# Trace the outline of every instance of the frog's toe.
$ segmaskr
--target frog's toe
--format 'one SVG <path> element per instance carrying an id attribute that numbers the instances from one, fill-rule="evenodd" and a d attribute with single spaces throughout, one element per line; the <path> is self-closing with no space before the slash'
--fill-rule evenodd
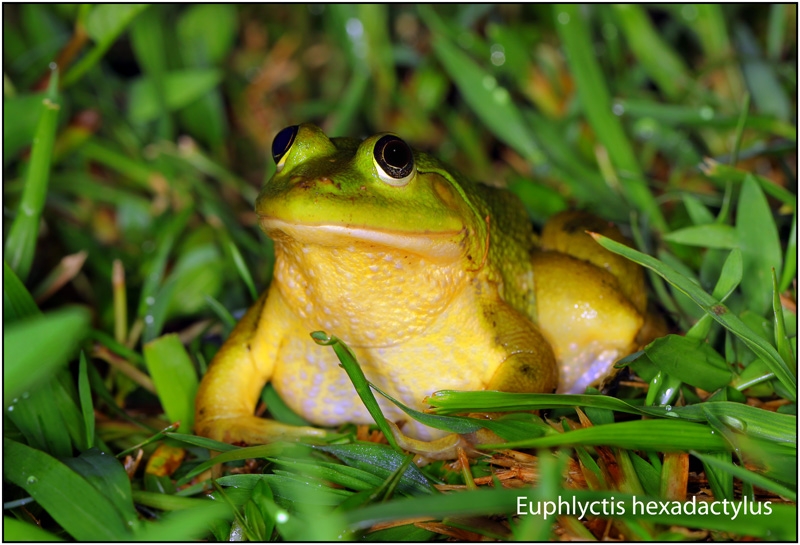
<path id="1" fill-rule="evenodd" d="M 409 437 L 402 432 L 394 422 L 387 421 L 391 429 L 394 439 L 401 448 L 409 452 L 419 455 L 421 458 L 420 462 L 426 463 L 431 460 L 447 460 L 456 458 L 458 455 L 458 448 L 460 447 L 466 450 L 469 455 L 475 452 L 470 442 L 462 436 L 454 433 L 432 440 L 420 440 Z"/>
<path id="2" fill-rule="evenodd" d="M 224 417 L 200 421 L 195 426 L 197 434 L 208 438 L 227 443 L 243 443 L 251 445 L 269 443 L 282 440 L 295 440 L 306 437 L 319 438 L 325 437 L 325 430 L 306 426 L 295 426 L 283 424 L 273 420 L 261 418 L 251 415 L 246 416 Z"/>

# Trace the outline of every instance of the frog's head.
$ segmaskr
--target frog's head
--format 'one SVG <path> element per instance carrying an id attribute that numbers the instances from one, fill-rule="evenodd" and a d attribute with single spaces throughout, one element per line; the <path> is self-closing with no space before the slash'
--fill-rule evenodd
<path id="1" fill-rule="evenodd" d="M 392 134 L 379 134 L 361 141 L 350 138 L 329 138 L 316 126 L 308 124 L 284 128 L 275 138 L 272 149 L 278 170 L 262 189 L 256 204 L 261 226 L 273 239 L 287 236 L 301 243 L 332 247 L 340 247 L 360 243 L 415 254 L 429 261 L 452 264 L 461 261 L 462 270 L 476 270 L 482 268 L 488 243 L 486 222 L 471 199 L 472 190 L 465 181 L 456 178 L 436 159 L 411 149 L 403 140 Z"/>

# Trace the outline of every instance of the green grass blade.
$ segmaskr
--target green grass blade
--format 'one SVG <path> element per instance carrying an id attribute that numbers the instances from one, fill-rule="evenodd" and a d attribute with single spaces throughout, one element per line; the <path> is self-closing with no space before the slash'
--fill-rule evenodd
<path id="1" fill-rule="evenodd" d="M 698 225 L 687 227 L 673 231 L 664 235 L 662 239 L 675 243 L 687 245 L 711 248 L 732 249 L 738 247 L 739 241 L 735 228 L 729 225 L 715 224 L 708 224 L 706 225 Z"/>
<path id="2" fill-rule="evenodd" d="M 8 263 L 3 261 L 3 309 L 4 325 L 8 325 L 22 318 L 40 315 L 41 313 L 33 298 L 30 293 Z"/>
<path id="3" fill-rule="evenodd" d="M 95 418 L 93 404 L 91 394 L 92 393 L 88 376 L 88 364 L 84 352 L 81 351 L 79 360 L 78 383 L 80 406 L 84 424 L 85 442 L 82 448 L 83 451 L 90 448 L 95 444 Z"/>
<path id="4" fill-rule="evenodd" d="M 667 43 L 653 25 L 643 6 L 631 4 L 618 4 L 613 6 L 613 10 L 620 27 L 634 54 L 640 61 L 643 67 L 666 96 L 673 100 L 679 99 L 686 93 L 687 89 L 692 83 L 692 79 L 683 61 Z"/>
<path id="5" fill-rule="evenodd" d="M 792 109 L 791 103 L 774 69 L 774 65 L 763 58 L 758 41 L 751 30 L 745 24 L 736 24 L 734 28 L 734 35 L 738 50 L 742 60 L 742 71 L 748 87 L 752 92 L 754 102 L 760 112 L 770 115 L 782 120 L 790 120 Z"/>
<path id="6" fill-rule="evenodd" d="M 73 307 L 51 312 L 44 315 L 19 322 L 5 328 L 3 348 L 3 394 L 7 404 L 11 404 L 13 400 L 54 374 L 55 370 L 66 364 L 88 331 L 90 316 L 86 308 Z"/>
<path id="7" fill-rule="evenodd" d="M 433 41 L 434 53 L 454 82 L 468 105 L 492 133 L 527 159 L 534 162 L 539 151 L 531 130 L 524 122 L 520 113 L 505 87 L 498 85 L 496 78 L 476 63 L 460 48 L 454 45 L 441 33 L 436 33 Z M 420 12 L 431 27 L 436 28 L 443 25 L 437 14 L 429 6 L 419 6 Z"/>
<path id="8" fill-rule="evenodd" d="M 192 500 L 192 506 L 166 515 L 156 522 L 147 522 L 129 539 L 145 542 L 157 541 L 161 542 L 180 541 L 194 541 L 202 539 L 210 532 L 209 526 L 213 520 L 230 520 L 233 515 L 230 507 L 221 501 Z"/>
<path id="9" fill-rule="evenodd" d="M 536 448 L 563 447 L 580 445 L 585 446 L 603 445 L 636 450 L 657 450 L 662 452 L 685 451 L 694 448 L 711 451 L 723 451 L 729 448 L 726 442 L 717 435 L 708 426 L 684 421 L 672 420 L 643 420 L 618 423 L 579 429 L 556 435 L 550 435 L 534 439 L 497 444 L 489 444 L 475 445 L 479 449 Z"/>
<path id="10" fill-rule="evenodd" d="M 675 335 L 669 335 L 657 339 L 646 347 L 645 351 L 650 360 L 662 371 L 679 379 L 683 382 L 707 391 L 713 391 L 730 383 L 733 376 L 724 359 L 708 344 L 704 340 Z"/>
<path id="11" fill-rule="evenodd" d="M 60 108 L 58 89 L 58 70 L 52 70 L 48 92 L 42 101 L 40 118 L 37 126 L 23 193 L 18 211 L 9 231 L 5 244 L 5 259 L 23 282 L 27 278 L 33 261 L 39 230 L 40 219 L 44 206 L 46 196 Z"/>
<path id="12" fill-rule="evenodd" d="M 744 481 L 789 499 L 792 501 L 797 501 L 797 495 L 796 491 L 783 486 L 759 474 L 729 462 L 716 458 L 712 456 L 691 450 L 691 454 L 701 460 L 705 464 L 715 467 Z"/>
<path id="13" fill-rule="evenodd" d="M 328 336 L 324 331 L 311 332 L 312 339 L 318 344 L 326 346 L 332 346 L 341 363 L 362 401 L 391 446 L 399 451 L 400 449 L 370 387 L 369 383 L 359 365 L 355 356 L 347 345 L 334 336 Z"/>
<path id="14" fill-rule="evenodd" d="M 775 348 L 755 333 L 738 317 L 731 313 L 727 307 L 701 289 L 687 278 L 656 259 L 617 242 L 597 234 L 591 235 L 606 249 L 624 256 L 657 273 L 677 289 L 688 296 L 709 315 L 739 338 L 759 357 L 767 364 L 770 369 L 787 389 L 793 401 L 797 399 L 797 379 L 794 373 L 785 363 Z"/>
<path id="15" fill-rule="evenodd" d="M 239 249 L 227 235 L 227 232 L 223 236 L 225 243 L 225 248 L 232 260 L 240 277 L 244 282 L 247 287 L 253 301 L 255 301 L 258 297 L 258 293 L 249 270 Z"/>
<path id="16" fill-rule="evenodd" d="M 649 217 L 652 224 L 657 230 L 666 231 L 666 222 L 660 209 L 646 183 L 644 173 L 635 153 L 618 117 L 612 112 L 612 103 L 606 82 L 594 53 L 594 48 L 591 39 L 591 33 L 578 5 L 562 4 L 554 7 L 557 28 L 570 64 L 583 109 L 600 142 L 604 145 L 618 174 L 625 194 L 632 204 Z"/>
<path id="17" fill-rule="evenodd" d="M 149 5 L 146 4 L 108 4 L 104 5 L 96 5 L 86 18 L 86 29 L 89 34 L 97 43 L 87 54 L 66 73 L 63 83 L 63 87 L 68 87 L 80 80 L 86 72 L 96 65 L 110 47 L 114 44 L 118 37 L 138 14 Z"/>
<path id="18" fill-rule="evenodd" d="M 797 213 L 795 209 L 792 220 L 792 226 L 789 238 L 787 243 L 784 260 L 784 266 L 781 275 L 780 287 L 779 290 L 781 293 L 788 289 L 797 274 Z"/>
<path id="19" fill-rule="evenodd" d="M 3 541 L 8 542 L 56 542 L 63 541 L 61 538 L 47 531 L 36 525 L 27 523 L 9 516 L 3 516 Z"/>
<path id="20" fill-rule="evenodd" d="M 177 484 L 180 485 L 188 483 L 191 479 L 217 464 L 231 461 L 244 460 L 250 458 L 263 458 L 276 456 L 289 447 L 285 444 L 281 443 L 269 443 L 271 444 L 242 448 L 238 448 L 221 453 L 209 460 L 204 462 L 193 469 L 189 473 L 179 480 Z"/>
<path id="21" fill-rule="evenodd" d="M 404 464 L 406 455 L 391 448 L 386 445 L 362 442 L 344 445 L 336 445 L 320 446 L 315 448 L 335 456 L 348 465 L 371 473 L 383 479 L 387 479 L 400 467 Z M 398 487 L 401 492 L 407 494 L 430 494 L 436 492 L 430 482 L 416 466 L 412 464 L 406 467 Z"/>
<path id="22" fill-rule="evenodd" d="M 758 314 L 765 315 L 772 305 L 772 285 L 770 272 L 773 268 L 780 271 L 782 263 L 782 256 L 780 240 L 773 215 L 765 196 L 752 176 L 748 175 L 743 183 L 738 204 L 736 227 L 743 259 L 743 276 L 741 287 L 747 301 L 749 309 Z"/>
<path id="23" fill-rule="evenodd" d="M 103 495 L 123 518 L 126 525 L 133 530 L 139 522 L 138 516 L 133 504 L 132 497 L 131 481 L 122 464 L 113 456 L 108 455 L 96 448 L 91 448 L 75 458 L 69 458 L 62 460 L 66 465 L 89 482 L 99 493 Z"/>
<path id="24" fill-rule="evenodd" d="M 171 422 L 181 422 L 180 429 L 184 432 L 193 429 L 194 409 L 194 400 L 198 385 L 197 375 L 193 363 L 176 333 L 160 337 L 144 346 L 144 355 L 149 373 L 155 384 L 162 406 Z"/>
<path id="25" fill-rule="evenodd" d="M 729 182 L 743 183 L 749 177 L 755 180 L 763 191 L 767 194 L 779 200 L 785 205 L 789 206 L 793 210 L 797 210 L 797 196 L 793 193 L 766 178 L 720 163 L 711 159 L 706 159 L 700 167 L 704 174 L 723 188 Z"/>
<path id="26" fill-rule="evenodd" d="M 790 366 L 797 361 L 793 353 L 790 341 L 787 335 L 783 308 L 780 298 L 775 270 L 772 270 L 773 292 L 773 314 L 775 342 L 778 352 L 782 357 L 787 366 Z"/>
<path id="27" fill-rule="evenodd" d="M 86 541 L 128 541 L 131 535 L 117 510 L 89 483 L 62 463 L 45 453 L 8 439 L 4 438 L 3 444 L 4 454 L 4 478 L 23 488 L 75 539 Z"/>

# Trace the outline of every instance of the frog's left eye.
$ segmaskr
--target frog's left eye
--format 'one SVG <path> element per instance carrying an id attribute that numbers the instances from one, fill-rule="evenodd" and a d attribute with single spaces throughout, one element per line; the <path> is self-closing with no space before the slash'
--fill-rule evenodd
<path id="1" fill-rule="evenodd" d="M 374 160 L 380 179 L 393 186 L 404 186 L 410 181 L 414 174 L 414 159 L 412 150 L 403 140 L 393 135 L 387 135 L 380 138 L 376 143 L 373 150 Z"/>
<path id="2" fill-rule="evenodd" d="M 296 137 L 298 130 L 298 125 L 287 127 L 281 130 L 275 137 L 272 144 L 272 154 L 277 166 L 278 173 L 283 168 L 285 161 L 283 160 L 290 149 Z"/>

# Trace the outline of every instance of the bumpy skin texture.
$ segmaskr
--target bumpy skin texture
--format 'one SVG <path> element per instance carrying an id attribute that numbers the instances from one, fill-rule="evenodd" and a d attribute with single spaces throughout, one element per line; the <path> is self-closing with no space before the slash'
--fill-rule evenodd
<path id="1" fill-rule="evenodd" d="M 265 185 L 256 205 L 263 230 L 275 241 L 276 261 L 274 279 L 267 293 L 251 308 L 214 359 L 197 393 L 196 432 L 226 442 L 264 443 L 277 438 L 320 434 L 318 429 L 286 426 L 252 415 L 262 387 L 269 380 L 290 407 L 316 425 L 333 426 L 347 422 L 372 422 L 330 348 L 315 344 L 308 333 L 321 329 L 346 341 L 354 351 L 368 379 L 405 404 L 420 410 L 425 396 L 442 389 L 536 392 L 581 391 L 608 371 L 608 365 L 634 348 L 634 339 L 641 326 L 645 300 L 642 273 L 594 243 L 581 225 L 622 240 L 617 229 L 589 215 L 570 213 L 556 217 L 543 233 L 541 247 L 536 244 L 524 209 L 513 194 L 474 183 L 449 170 L 427 154 L 414 152 L 415 173 L 402 187 L 384 182 L 372 151 L 381 134 L 364 140 L 329 139 L 314 125 L 301 125 L 291 147 L 280 160 L 278 173 Z M 413 438 L 431 440 L 442 433 L 410 421 L 395 405 L 378 398 L 387 419 L 405 424 L 403 432 Z M 584 378 L 583 368 L 597 366 Z"/>

